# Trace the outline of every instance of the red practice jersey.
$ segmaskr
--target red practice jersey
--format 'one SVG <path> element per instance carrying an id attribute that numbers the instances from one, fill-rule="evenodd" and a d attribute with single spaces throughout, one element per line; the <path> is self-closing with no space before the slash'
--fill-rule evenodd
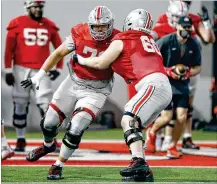
<path id="1" fill-rule="evenodd" d="M 53 22 L 46 18 L 44 18 L 39 22 L 32 19 L 29 16 L 25 15 L 21 16 L 12 19 L 7 27 L 8 32 L 6 38 L 5 61 L 5 68 L 10 68 L 14 65 L 18 65 L 29 68 L 35 69 L 39 69 L 50 54 L 50 41 L 56 49 L 62 42 L 58 32 L 59 29 Z M 57 67 L 62 69 L 63 65 L 63 60 L 58 63 Z"/>
<path id="2" fill-rule="evenodd" d="M 100 41 L 100 42 L 94 40 L 91 36 L 89 30 L 88 23 L 83 23 L 85 24 L 79 24 L 71 29 L 71 31 L 72 37 L 75 43 L 76 51 L 76 53 L 84 57 L 85 58 L 98 56 L 104 52 L 109 46 L 111 42 L 111 40 L 119 31 L 115 29 L 114 29 L 112 34 L 109 38 L 104 41 Z M 84 66 L 81 65 L 71 59 L 71 63 L 73 71 L 74 71 L 79 78 L 89 80 L 105 80 L 109 79 L 113 76 L 113 72 L 110 66 L 108 69 L 100 70 L 95 69 Z"/>
<path id="3" fill-rule="evenodd" d="M 158 47 L 154 41 L 151 35 L 138 31 L 132 30 L 125 32 L 117 34 L 113 40 L 122 40 L 123 42 L 123 49 L 121 54 L 118 58 L 112 65 L 113 71 L 115 72 L 124 78 L 127 83 L 131 83 L 131 81 L 134 85 L 137 83 L 144 77 L 150 74 L 160 72 L 160 73 L 164 73 L 166 76 L 163 64 L 163 60 Z"/>
<path id="4" fill-rule="evenodd" d="M 157 33 L 158 37 L 158 39 L 159 39 L 164 36 L 177 31 L 176 30 L 176 29 L 168 23 L 168 19 L 166 14 L 162 14 L 158 19 L 155 26 L 154 26 L 153 30 Z M 201 18 L 197 15 L 189 13 L 190 18 L 192 19 L 193 24 L 193 28 L 192 35 L 190 36 L 195 36 L 197 33 L 196 32 L 199 26 L 200 21 L 201 23 Z"/>

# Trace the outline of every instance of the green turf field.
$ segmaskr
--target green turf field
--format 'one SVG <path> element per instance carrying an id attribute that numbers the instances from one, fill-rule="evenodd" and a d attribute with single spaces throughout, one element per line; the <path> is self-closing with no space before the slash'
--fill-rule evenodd
<path id="1" fill-rule="evenodd" d="M 216 169 L 204 168 L 206 169 L 192 168 L 152 168 L 155 177 L 155 181 L 160 182 L 213 182 L 217 181 L 217 174 Z M 63 171 L 64 180 L 61 180 L 61 182 L 117 182 L 121 181 L 121 177 L 119 174 L 120 168 L 115 168 L 111 167 L 107 168 L 103 167 L 93 167 L 89 168 L 85 167 L 65 167 Z M 2 167 L 2 181 L 5 182 L 45 182 L 47 181 L 46 177 L 49 169 L 49 167 Z"/>
<path id="2" fill-rule="evenodd" d="M 154 167 L 152 169 L 155 177 L 155 181 L 160 182 L 217 182 L 217 168 L 166 168 Z M 61 182 L 99 182 L 121 182 L 121 176 L 119 175 L 120 167 L 107 167 L 109 168 L 101 167 L 74 167 L 70 166 L 64 168 L 63 173 L 64 178 Z M 3 166 L 1 172 L 2 182 L 47 182 L 46 178 L 50 166 L 43 167 L 41 166 L 37 167 L 29 166 L 21 167 L 11 166 Z M 114 130 L 103 130 L 97 131 L 89 130 L 84 133 L 83 139 L 100 139 L 98 140 L 107 139 L 118 139 L 123 140 L 123 133 L 121 129 L 116 129 Z M 193 136 L 194 140 L 217 140 L 217 135 L 213 132 L 193 131 Z M 26 138 L 37 138 L 42 139 L 42 134 L 38 132 L 32 132 L 26 134 Z M 15 131 L 9 131 L 6 129 L 7 138 L 15 138 Z M 57 138 L 62 138 L 65 132 L 61 131 Z"/>
<path id="3" fill-rule="evenodd" d="M 123 137 L 123 131 L 120 129 L 111 129 L 109 130 L 88 130 L 84 133 L 83 138 L 84 139 L 101 139 L 119 139 L 124 140 Z M 193 139 L 196 140 L 217 140 L 217 136 L 216 132 L 211 132 L 197 131 L 193 131 Z M 29 132 L 31 133 L 26 133 L 26 138 L 37 138 L 42 139 L 42 133 L 38 132 Z M 7 138 L 16 138 L 16 136 L 15 131 L 9 130 L 6 129 L 6 132 Z M 58 134 L 58 138 L 62 138 L 64 136 L 64 132 L 63 130 Z"/>

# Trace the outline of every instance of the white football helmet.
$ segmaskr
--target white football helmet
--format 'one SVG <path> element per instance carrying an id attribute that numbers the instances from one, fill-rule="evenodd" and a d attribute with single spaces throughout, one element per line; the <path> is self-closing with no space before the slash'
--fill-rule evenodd
<path id="1" fill-rule="evenodd" d="M 114 21 L 114 17 L 111 11 L 105 6 L 96 6 L 90 13 L 88 19 L 88 23 L 90 31 L 92 38 L 98 41 L 102 41 L 108 38 L 112 34 Z M 108 27 L 107 31 L 99 32 L 97 32 L 93 30 L 93 26 L 98 26 L 101 25 L 108 25 Z"/>
<path id="2" fill-rule="evenodd" d="M 182 1 L 169 1 L 168 11 L 166 13 L 168 18 L 168 22 L 171 26 L 175 27 L 178 21 L 181 16 L 185 16 L 188 15 L 188 7 L 186 3 Z"/>
<path id="3" fill-rule="evenodd" d="M 25 0 L 24 5 L 25 8 L 27 9 L 33 6 L 39 5 L 40 6 L 44 6 L 45 4 L 45 0 Z"/>
<path id="4" fill-rule="evenodd" d="M 149 34 L 150 34 L 152 29 L 153 23 L 153 21 L 150 13 L 147 11 L 143 9 L 136 9 L 129 13 L 125 19 L 124 24 L 123 30 L 125 31 L 130 30 L 137 30 L 145 32 Z"/>

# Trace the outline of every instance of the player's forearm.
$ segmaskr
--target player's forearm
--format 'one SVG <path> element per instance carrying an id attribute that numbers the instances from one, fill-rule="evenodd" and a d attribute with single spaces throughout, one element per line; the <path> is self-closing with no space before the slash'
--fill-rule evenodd
<path id="1" fill-rule="evenodd" d="M 55 51 L 51 53 L 51 54 L 46 60 L 43 65 L 41 69 L 42 69 L 46 72 L 47 72 L 53 68 L 55 66 L 56 66 L 58 62 L 62 61 L 63 57 L 70 53 L 71 51 L 67 49 L 64 43 L 62 43 Z"/>
<path id="2" fill-rule="evenodd" d="M 43 65 L 41 69 L 42 69 L 46 72 L 50 71 L 53 67 L 57 65 L 57 63 L 64 57 L 62 56 L 58 53 L 54 51 L 46 60 Z"/>
<path id="3" fill-rule="evenodd" d="M 208 26 L 204 26 L 201 22 L 201 24 L 198 29 L 199 34 L 201 38 L 204 42 L 210 43 L 214 43 L 215 41 L 215 36 L 211 26 L 212 25 Z"/>
<path id="4" fill-rule="evenodd" d="M 195 67 L 191 67 L 190 72 L 191 76 L 195 76 L 199 74 L 201 71 L 201 66 L 193 66 Z"/>
<path id="5" fill-rule="evenodd" d="M 12 67 L 12 63 L 14 54 L 14 50 L 16 43 L 15 37 L 13 36 L 9 36 L 12 34 L 8 33 L 6 40 L 6 45 L 4 59 L 5 64 L 5 68 L 10 68 Z"/>
<path id="6" fill-rule="evenodd" d="M 83 65 L 93 68 L 98 69 L 103 69 L 108 68 L 101 64 L 100 61 L 99 57 L 92 57 L 90 58 L 84 58 L 82 59 L 84 63 Z"/>

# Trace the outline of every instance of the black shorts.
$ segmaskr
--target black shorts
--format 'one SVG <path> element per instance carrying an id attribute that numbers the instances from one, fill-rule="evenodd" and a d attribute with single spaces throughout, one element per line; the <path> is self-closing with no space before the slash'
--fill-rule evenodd
<path id="1" fill-rule="evenodd" d="M 179 107 L 184 108 L 188 108 L 189 106 L 189 96 L 187 95 L 173 95 L 172 100 L 169 105 L 164 109 L 166 110 L 170 110 L 175 109 Z"/>

